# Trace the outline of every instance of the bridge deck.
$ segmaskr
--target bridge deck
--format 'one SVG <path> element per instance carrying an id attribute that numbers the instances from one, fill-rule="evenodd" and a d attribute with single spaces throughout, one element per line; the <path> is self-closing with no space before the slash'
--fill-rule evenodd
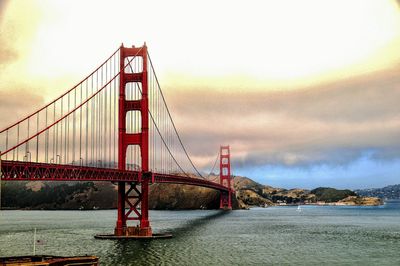
<path id="1" fill-rule="evenodd" d="M 88 167 L 84 166 L 51 164 L 45 163 L 24 162 L 1 160 L 1 167 L 2 175 L 1 180 L 6 181 L 108 181 L 115 182 L 119 181 L 134 182 L 140 182 L 142 178 L 145 178 L 141 171 L 132 171 L 107 168 Z M 229 191 L 228 188 L 217 183 L 202 179 L 170 174 L 152 173 L 150 182 L 157 183 L 163 183 L 182 184 L 198 186 L 210 188 L 222 191 Z"/>

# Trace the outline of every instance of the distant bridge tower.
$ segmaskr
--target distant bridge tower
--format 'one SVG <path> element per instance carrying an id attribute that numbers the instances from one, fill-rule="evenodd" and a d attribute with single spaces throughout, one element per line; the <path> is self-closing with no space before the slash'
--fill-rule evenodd
<path id="1" fill-rule="evenodd" d="M 232 195 L 231 180 L 231 174 L 230 153 L 230 147 L 228 146 L 221 146 L 220 149 L 220 184 L 229 188 L 228 192 L 222 192 L 221 190 L 220 197 L 220 208 L 222 209 L 226 209 L 231 210 L 232 208 L 231 199 Z"/>
<path id="2" fill-rule="evenodd" d="M 120 75 L 119 98 L 119 106 L 118 151 L 118 166 L 119 170 L 126 170 L 126 155 L 128 146 L 132 145 L 136 145 L 140 147 L 142 173 L 139 177 L 139 182 L 135 183 L 129 183 L 129 188 L 126 192 L 126 186 L 127 182 L 118 182 L 118 213 L 115 231 L 115 236 L 151 236 L 152 232 L 149 221 L 148 208 L 149 176 L 149 132 L 148 109 L 148 84 L 147 65 L 148 61 L 146 44 L 142 47 L 137 47 L 127 48 L 121 45 L 120 52 Z M 141 132 L 137 133 L 126 133 L 126 117 L 128 111 L 138 111 L 141 115 Z M 126 95 L 126 84 L 131 82 L 140 82 L 142 86 L 141 99 L 135 100 L 127 100 Z M 138 73 L 125 73 L 125 63 L 127 59 L 134 56 L 138 56 L 142 57 L 142 72 Z M 139 220 L 139 226 L 135 227 L 127 227 L 127 220 Z M 129 211 L 125 211 L 125 204 L 129 205 Z M 136 194 L 130 195 L 131 191 Z"/>

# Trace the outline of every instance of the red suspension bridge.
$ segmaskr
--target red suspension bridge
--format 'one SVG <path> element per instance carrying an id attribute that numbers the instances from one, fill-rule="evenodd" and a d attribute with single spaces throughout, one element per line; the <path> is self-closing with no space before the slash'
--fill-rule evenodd
<path id="1" fill-rule="evenodd" d="M 231 209 L 231 198 L 233 191 L 231 183 L 229 146 L 221 146 L 219 153 L 220 161 L 220 182 L 216 183 L 206 179 L 195 166 L 181 140 L 167 105 L 145 44 L 141 47 L 126 48 L 122 45 L 99 67 L 75 86 L 50 103 L 23 119 L 0 131 L 1 171 L 3 181 L 110 181 L 118 183 L 118 212 L 116 226 L 114 232 L 115 236 L 149 237 L 153 235 L 149 220 L 148 203 L 149 183 L 170 183 L 191 185 L 212 188 L 220 191 L 220 208 Z M 128 220 L 136 220 L 138 224 L 128 227 Z"/>

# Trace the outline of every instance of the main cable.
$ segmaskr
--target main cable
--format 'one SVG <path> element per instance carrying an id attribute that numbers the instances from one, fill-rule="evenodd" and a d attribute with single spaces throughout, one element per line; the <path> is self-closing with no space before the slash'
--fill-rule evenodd
<path id="1" fill-rule="evenodd" d="M 210 177 L 213 172 L 217 162 L 220 155 L 220 154 L 218 151 L 216 158 L 214 162 L 214 164 L 210 172 L 207 177 L 208 179 Z"/>
<path id="2" fill-rule="evenodd" d="M 171 156 L 177 165 L 184 174 L 188 177 L 190 177 L 183 169 L 177 161 L 176 159 L 170 150 L 164 138 L 161 133 L 159 128 L 150 110 L 148 110 L 149 114 L 154 125 L 157 130 L 158 134 L 160 135 L 161 139 L 168 151 Z M 130 62 L 128 64 L 132 72 L 133 72 L 133 69 Z M 142 93 L 142 91 L 139 86 L 138 89 L 141 95 Z"/>
<path id="3" fill-rule="evenodd" d="M 177 130 L 174 122 L 170 113 L 169 109 L 167 105 L 159 83 L 158 78 L 155 72 L 149 53 L 147 53 L 152 71 L 159 89 L 161 95 L 165 106 L 169 117 L 172 123 L 172 125 L 180 143 L 182 147 L 184 152 L 190 163 L 196 172 L 201 178 L 205 179 L 205 178 L 198 170 L 192 161 L 183 143 Z"/>

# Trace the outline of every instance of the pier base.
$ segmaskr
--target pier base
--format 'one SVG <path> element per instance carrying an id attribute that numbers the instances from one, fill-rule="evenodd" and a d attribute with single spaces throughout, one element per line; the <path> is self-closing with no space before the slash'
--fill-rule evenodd
<path id="1" fill-rule="evenodd" d="M 105 239 L 114 240 L 126 239 L 137 240 L 142 240 L 149 239 L 147 240 L 154 239 L 163 239 L 172 238 L 172 234 L 164 233 L 166 234 L 153 234 L 150 236 L 145 236 L 131 235 L 121 236 L 109 234 L 99 235 L 95 235 L 93 238 L 107 240 Z"/>
<path id="2" fill-rule="evenodd" d="M 165 233 L 163 234 L 153 234 L 151 228 L 151 227 L 144 228 L 140 228 L 139 226 L 134 227 L 133 225 L 132 227 L 128 227 L 121 229 L 123 230 L 115 229 L 115 230 L 114 234 L 95 235 L 96 240 L 97 239 L 151 239 L 168 238 L 172 238 L 172 234 Z"/>
<path id="3" fill-rule="evenodd" d="M 152 236 L 152 231 L 151 227 L 148 227 L 142 228 L 138 226 L 134 227 L 133 226 L 129 226 L 121 229 L 117 229 L 117 227 L 114 231 L 114 235 L 119 236 L 143 236 L 143 237 L 147 236 Z"/>

